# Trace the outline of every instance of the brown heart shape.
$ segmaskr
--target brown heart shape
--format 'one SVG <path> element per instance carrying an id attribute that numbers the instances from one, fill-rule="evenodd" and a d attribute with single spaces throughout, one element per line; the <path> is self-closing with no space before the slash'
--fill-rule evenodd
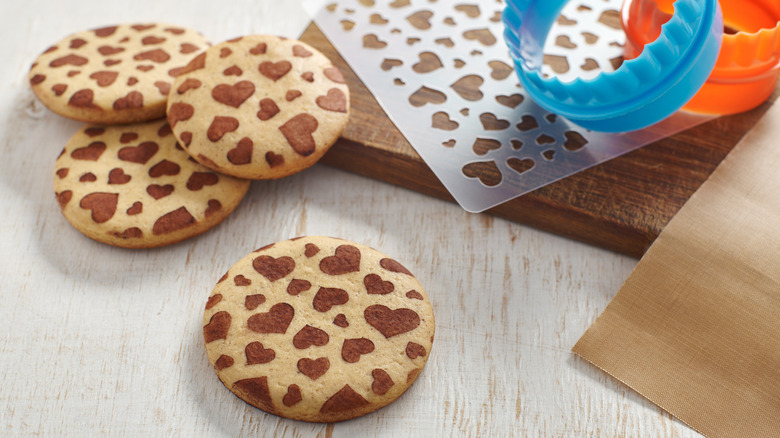
<path id="1" fill-rule="evenodd" d="M 347 111 L 347 97 L 343 91 L 337 88 L 330 88 L 325 96 L 317 96 L 316 101 L 317 105 L 321 108 L 328 111 L 346 113 Z"/>
<path id="2" fill-rule="evenodd" d="M 374 351 L 375 347 L 374 343 L 370 339 L 364 338 L 358 338 L 354 339 L 346 339 L 342 346 L 341 355 L 344 360 L 349 363 L 355 363 L 360 360 L 360 356 Z"/>
<path id="3" fill-rule="evenodd" d="M 277 167 L 283 165 L 285 161 L 284 156 L 279 154 L 275 154 L 273 151 L 268 151 L 265 155 L 266 161 L 271 168 Z"/>
<path id="4" fill-rule="evenodd" d="M 398 273 L 402 273 L 406 275 L 413 276 L 411 272 L 398 262 L 390 258 L 384 258 L 380 260 L 380 266 L 385 269 L 392 272 Z"/>
<path id="5" fill-rule="evenodd" d="M 219 178 L 217 174 L 209 172 L 194 172 L 189 178 L 186 184 L 187 189 L 191 191 L 197 191 L 201 190 L 205 186 L 211 186 L 215 185 L 219 182 Z"/>
<path id="6" fill-rule="evenodd" d="M 114 184 L 119 185 L 128 183 L 131 179 L 130 175 L 125 174 L 122 168 L 114 168 L 109 172 L 108 183 L 113 185 Z"/>
<path id="7" fill-rule="evenodd" d="M 289 275 L 295 268 L 295 262 L 291 257 L 285 256 L 277 258 L 271 256 L 263 255 L 254 259 L 252 264 L 255 270 L 270 281 L 273 282 Z"/>
<path id="8" fill-rule="evenodd" d="M 181 207 L 158 218 L 155 222 L 152 229 L 154 235 L 161 235 L 171 233 L 188 227 L 194 225 L 197 221 L 185 207 Z"/>
<path id="9" fill-rule="evenodd" d="M 174 186 L 170 184 L 165 184 L 167 185 L 162 186 L 155 184 L 147 186 L 147 193 L 151 196 L 156 200 L 163 198 L 171 194 L 174 190 Z"/>
<path id="10" fill-rule="evenodd" d="M 154 165 L 148 173 L 151 177 L 155 178 L 163 176 L 171 176 L 178 175 L 180 171 L 180 165 L 168 160 L 164 160 Z"/>
<path id="11" fill-rule="evenodd" d="M 246 295 L 244 305 L 247 310 L 254 310 L 262 304 L 267 300 L 263 294 L 254 294 L 250 295 Z M 248 285 L 245 281 L 243 285 Z M 247 279 L 246 281 L 251 281 Z"/>
<path id="12" fill-rule="evenodd" d="M 213 142 L 217 142 L 226 134 L 237 130 L 240 124 L 237 118 L 226 116 L 215 116 L 207 131 L 207 138 Z"/>
<path id="13" fill-rule="evenodd" d="M 137 91 L 130 91 L 126 96 L 116 99 L 113 104 L 113 110 L 120 110 L 139 109 L 143 107 L 143 94 Z"/>
<path id="14" fill-rule="evenodd" d="M 98 71 L 90 74 L 89 78 L 96 80 L 98 86 L 102 87 L 106 87 L 110 85 L 115 81 L 118 76 L 118 72 L 104 71 Z"/>
<path id="15" fill-rule="evenodd" d="M 260 110 L 257 114 L 257 116 L 260 120 L 265 121 L 270 119 L 281 111 L 273 99 L 268 98 L 264 98 L 259 102 Z"/>
<path id="16" fill-rule="evenodd" d="M 284 60 L 275 63 L 270 61 L 266 61 L 261 63 L 258 67 L 259 72 L 263 75 L 274 81 L 276 81 L 286 75 L 291 69 L 293 65 L 288 61 Z"/>
<path id="17" fill-rule="evenodd" d="M 345 290 L 337 288 L 328 288 L 320 287 L 313 300 L 313 307 L 320 312 L 328 312 L 333 306 L 345 304 L 349 299 L 349 295 Z"/>
<path id="18" fill-rule="evenodd" d="M 371 387 L 373 392 L 378 395 L 383 395 L 387 393 L 392 386 L 394 386 L 394 382 L 387 372 L 382 369 L 377 369 L 372 370 L 372 376 L 374 380 Z"/>
<path id="19" fill-rule="evenodd" d="M 226 339 L 232 320 L 231 315 L 225 311 L 221 311 L 214 314 L 210 319 L 209 323 L 203 327 L 203 332 L 205 343 L 209 343 L 221 339 Z"/>
<path id="20" fill-rule="evenodd" d="M 380 294 L 382 295 L 390 293 L 394 290 L 394 284 L 389 281 L 383 281 L 379 275 L 375 274 L 369 274 L 364 277 L 364 285 L 369 295 L 370 294 Z"/>
<path id="21" fill-rule="evenodd" d="M 288 286 L 286 290 L 288 294 L 293 295 L 298 295 L 302 292 L 309 290 L 311 288 L 311 284 L 309 281 L 300 279 L 293 279 Z"/>
<path id="22" fill-rule="evenodd" d="M 255 90 L 255 87 L 253 83 L 249 81 L 240 81 L 233 85 L 225 84 L 218 85 L 212 89 L 212 96 L 214 100 L 221 103 L 235 108 L 239 108 L 241 104 L 254 94 Z"/>
<path id="23" fill-rule="evenodd" d="M 121 160 L 135 163 L 144 164 L 158 152 L 159 148 L 158 144 L 154 142 L 144 142 L 136 146 L 130 146 L 119 149 L 118 158 Z"/>
<path id="24" fill-rule="evenodd" d="M 271 348 L 266 349 L 261 342 L 256 341 L 248 344 L 245 348 L 245 353 L 247 360 L 246 365 L 262 364 L 270 362 L 275 359 L 276 355 L 275 351 Z"/>
<path id="25" fill-rule="evenodd" d="M 97 141 L 99 142 L 91 142 L 88 146 L 81 148 L 76 149 L 71 152 L 71 156 L 74 160 L 97 161 L 106 149 L 107 147 L 105 143 Z"/>
<path id="26" fill-rule="evenodd" d="M 291 407 L 298 403 L 302 400 L 302 394 L 299 386 L 294 384 L 288 386 L 288 392 L 284 395 L 283 400 L 283 404 L 288 407 Z"/>
<path id="27" fill-rule="evenodd" d="M 278 303 L 271 307 L 268 312 L 252 315 L 247 321 L 247 325 L 250 330 L 259 333 L 277 333 L 282 334 L 286 333 L 287 329 L 293 318 L 295 312 L 293 307 L 287 303 Z"/>
<path id="28" fill-rule="evenodd" d="M 305 325 L 293 338 L 293 345 L 298 349 L 305 349 L 311 347 L 312 345 L 319 346 L 327 345 L 329 341 L 329 334 L 323 330 L 317 328 L 310 325 Z"/>
<path id="29" fill-rule="evenodd" d="M 317 119 L 311 115 L 304 112 L 293 117 L 278 128 L 285 137 L 292 148 L 295 152 L 304 157 L 312 154 L 316 148 L 316 143 L 312 134 L 317 130 L 319 124 Z"/>
<path id="30" fill-rule="evenodd" d="M 229 162 L 235 165 L 242 165 L 251 163 L 254 144 L 250 138 L 244 136 L 238 143 L 236 147 L 228 151 L 227 158 Z"/>
<path id="31" fill-rule="evenodd" d="M 93 90 L 89 89 L 81 89 L 73 94 L 69 100 L 67 105 L 79 108 L 87 108 L 102 111 L 102 108 L 97 105 L 93 103 L 94 95 Z"/>
<path id="32" fill-rule="evenodd" d="M 168 109 L 167 114 L 167 118 L 169 123 L 172 128 L 176 126 L 179 121 L 184 121 L 188 120 L 193 116 L 194 112 L 194 107 L 191 105 L 186 103 L 176 102 L 171 105 Z"/>
<path id="33" fill-rule="evenodd" d="M 91 216 L 94 222 L 99 223 L 104 223 L 111 219 L 115 215 L 118 198 L 118 194 L 112 193 L 95 192 L 87 195 L 82 198 L 79 204 L 81 208 L 90 210 L 92 211 Z"/>
<path id="34" fill-rule="evenodd" d="M 412 342 L 408 342 L 405 351 L 407 356 L 411 359 L 415 359 L 418 357 L 424 357 L 426 354 L 426 349 L 422 345 Z"/>
<path id="35" fill-rule="evenodd" d="M 383 305 L 371 305 L 364 310 L 364 317 L 367 323 L 376 329 L 387 338 L 411 331 L 420 325 L 420 317 L 414 310 L 406 308 L 401 308 L 393 310 Z"/>
<path id="36" fill-rule="evenodd" d="M 319 266 L 322 272 L 329 275 L 339 275 L 359 271 L 360 267 L 361 254 L 359 249 L 351 245 L 341 245 L 335 249 L 335 255 L 326 257 L 321 260 Z"/>
<path id="37" fill-rule="evenodd" d="M 330 363 L 328 358 L 324 357 L 321 357 L 315 360 L 304 357 L 297 362 L 297 367 L 299 371 L 313 380 L 315 380 L 322 376 L 329 369 Z"/>

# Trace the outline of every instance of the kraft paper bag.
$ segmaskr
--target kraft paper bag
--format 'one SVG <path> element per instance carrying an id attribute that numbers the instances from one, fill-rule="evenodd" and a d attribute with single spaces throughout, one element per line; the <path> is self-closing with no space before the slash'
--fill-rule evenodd
<path id="1" fill-rule="evenodd" d="M 775 105 L 739 144 L 671 221 L 642 259 L 614 299 L 573 348 L 574 352 L 619 380 L 705 436 L 712 437 L 780 437 L 780 105 Z"/>

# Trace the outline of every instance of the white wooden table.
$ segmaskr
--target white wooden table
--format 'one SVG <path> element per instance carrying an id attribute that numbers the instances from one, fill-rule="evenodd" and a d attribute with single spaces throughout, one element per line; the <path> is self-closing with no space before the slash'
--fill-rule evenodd
<path id="1" fill-rule="evenodd" d="M 297 37 L 309 21 L 298 0 L 175 1 L 171 0 L 115 1 L 6 0 L 0 3 L 0 154 L 0 367 L 0 436 L 398 436 L 691 437 L 697 434 L 618 382 L 571 354 L 571 347 L 611 299 L 638 261 L 488 216 L 467 214 L 455 205 L 323 166 L 277 182 L 255 182 L 240 208 L 219 227 L 194 239 L 163 249 L 132 251 L 114 248 L 88 240 L 70 227 L 59 211 L 52 189 L 53 162 L 69 137 L 82 125 L 44 110 L 30 92 L 25 75 L 37 54 L 71 32 L 122 22 L 164 21 L 196 28 L 215 42 L 250 33 L 273 33 Z M 320 234 L 343 237 L 378 248 L 406 264 L 425 286 L 436 310 L 437 334 L 430 360 L 417 383 L 395 403 L 363 418 L 334 425 L 310 424 L 278 418 L 248 406 L 222 387 L 207 360 L 202 342 L 201 313 L 211 287 L 230 265 L 258 246 L 295 236 Z"/>

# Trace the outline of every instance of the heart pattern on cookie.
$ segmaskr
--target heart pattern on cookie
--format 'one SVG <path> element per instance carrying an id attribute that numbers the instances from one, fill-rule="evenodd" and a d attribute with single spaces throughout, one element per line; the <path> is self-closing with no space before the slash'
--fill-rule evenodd
<path id="1" fill-rule="evenodd" d="M 256 271 L 272 282 L 285 277 L 291 273 L 295 268 L 295 261 L 290 257 L 284 257 L 276 258 L 264 255 L 258 257 L 253 260 L 252 265 Z"/>
<path id="2" fill-rule="evenodd" d="M 61 193 L 57 200 L 64 201 L 62 193 L 66 191 L 78 199 L 77 203 L 62 203 L 62 212 L 79 231 L 96 240 L 118 246 L 133 248 L 144 248 L 169 244 L 200 233 L 217 224 L 234 210 L 248 189 L 249 182 L 226 176 L 219 177 L 205 167 L 194 161 L 177 144 L 166 121 L 161 120 L 143 124 L 100 127 L 87 126 L 73 136 L 57 160 L 54 180 L 56 193 Z M 195 189 L 198 194 L 182 195 Z"/>
<path id="3" fill-rule="evenodd" d="M 284 77 L 292 68 L 292 64 L 288 61 L 285 60 L 277 62 L 267 61 L 261 63 L 258 67 L 258 71 L 264 76 L 270 79 L 275 82 Z"/>
<path id="4" fill-rule="evenodd" d="M 212 96 L 215 101 L 238 109 L 249 97 L 253 95 L 255 91 L 255 87 L 253 83 L 249 81 L 241 81 L 233 85 L 223 84 L 218 85 L 212 89 Z"/>
<path id="5" fill-rule="evenodd" d="M 309 167 L 319 160 L 338 138 L 346 125 L 349 115 L 349 90 L 339 72 L 322 53 L 302 42 L 266 35 L 251 35 L 223 42 L 208 49 L 192 61 L 199 68 L 185 68 L 177 72 L 168 102 L 168 119 L 178 140 L 195 159 L 214 170 L 237 177 L 253 179 L 274 179 L 289 175 Z"/>
<path id="6" fill-rule="evenodd" d="M 360 263 L 361 253 L 356 247 L 349 245 L 341 245 L 335 249 L 335 255 L 323 258 L 319 265 L 320 270 L 326 274 L 331 275 L 340 275 L 358 271 L 360 268 Z"/>
<path id="7" fill-rule="evenodd" d="M 268 312 L 252 315 L 247 322 L 249 329 L 258 333 L 276 333 L 285 334 L 295 314 L 294 308 L 290 304 L 284 303 L 278 303 L 271 307 Z"/>
<path id="8" fill-rule="evenodd" d="M 328 358 L 325 357 L 321 357 L 314 360 L 307 358 L 303 358 L 298 361 L 297 366 L 298 370 L 312 380 L 316 380 L 327 372 L 330 367 L 330 362 Z"/>
<path id="9" fill-rule="evenodd" d="M 367 323 L 379 331 L 386 339 L 412 330 L 418 327 L 420 323 L 419 315 L 413 310 L 406 308 L 401 308 L 393 310 L 383 305 L 372 305 L 365 309 L 364 316 Z"/>
<path id="10" fill-rule="evenodd" d="M 428 358 L 433 340 L 433 316 L 430 304 L 419 282 L 410 274 L 399 272 L 398 263 L 383 263 L 396 271 L 382 267 L 382 260 L 392 260 L 377 251 L 362 245 L 337 239 L 318 236 L 298 238 L 263 246 L 231 267 L 215 286 L 204 314 L 204 327 L 209 326 L 212 317 L 221 311 L 231 313 L 234 328 L 223 342 L 206 343 L 209 359 L 225 385 L 245 401 L 270 413 L 293 419 L 323 422 L 339 421 L 368 413 L 394 400 L 414 382 Z M 221 357 L 237 358 L 244 354 L 247 362 L 237 361 L 228 368 L 220 368 Z M 407 297 L 407 291 L 418 293 L 421 299 Z M 248 304 L 258 295 L 263 296 L 258 304 Z M 258 393 L 251 395 L 248 381 Z"/>

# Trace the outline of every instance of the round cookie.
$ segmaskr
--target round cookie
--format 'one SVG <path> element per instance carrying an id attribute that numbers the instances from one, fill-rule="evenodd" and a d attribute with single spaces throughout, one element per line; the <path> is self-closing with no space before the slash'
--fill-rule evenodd
<path id="1" fill-rule="evenodd" d="M 428 359 L 434 336 L 434 314 L 426 293 L 413 275 L 398 262 L 367 246 L 333 238 L 317 236 L 299 238 L 266 246 L 240 260 L 218 282 L 206 304 L 203 332 L 208 357 L 224 385 L 246 402 L 267 412 L 292 419 L 316 422 L 342 421 L 369 413 L 394 401 L 414 382 Z"/>
<path id="2" fill-rule="evenodd" d="M 180 69 L 210 45 L 204 37 L 193 30 L 166 24 L 124 24 L 75 33 L 61 40 L 38 57 L 32 66 L 28 76 L 32 89 L 41 102 L 55 113 L 69 118 L 96 124 L 118 124 L 140 122 L 164 117 L 170 85 Z"/>
<path id="3" fill-rule="evenodd" d="M 55 195 L 67 220 L 82 233 L 95 240 L 117 246 L 132 248 L 147 248 L 170 244 L 202 233 L 221 222 L 238 206 L 250 186 L 250 181 L 217 174 L 195 162 L 178 145 L 166 121 L 161 120 L 142 124 L 105 127 L 87 125 L 73 136 L 56 161 L 54 180 Z"/>
<path id="4" fill-rule="evenodd" d="M 168 119 L 179 141 L 195 159 L 212 169 L 238 177 L 256 179 L 272 179 L 284 177 L 309 167 L 319 160 L 338 138 L 348 122 L 349 112 L 349 91 L 339 70 L 320 52 L 300 41 L 265 35 L 253 35 L 239 38 L 215 45 L 192 61 L 177 78 L 173 85 L 168 106 Z"/>

